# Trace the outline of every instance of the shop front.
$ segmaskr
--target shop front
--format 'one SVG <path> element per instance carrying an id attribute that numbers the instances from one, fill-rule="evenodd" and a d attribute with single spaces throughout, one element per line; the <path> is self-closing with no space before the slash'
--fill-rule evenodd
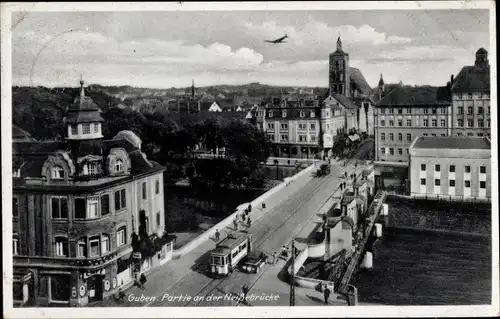
<path id="1" fill-rule="evenodd" d="M 27 307 L 34 306 L 36 301 L 35 286 L 34 287 L 35 279 L 35 273 L 32 271 L 27 271 L 20 274 L 14 274 L 13 283 L 13 297 L 14 305 L 18 307 Z"/>

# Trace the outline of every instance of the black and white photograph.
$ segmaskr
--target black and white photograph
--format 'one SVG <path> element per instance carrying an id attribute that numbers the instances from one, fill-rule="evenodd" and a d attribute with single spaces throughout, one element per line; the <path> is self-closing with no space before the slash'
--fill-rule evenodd
<path id="1" fill-rule="evenodd" d="M 272 317 L 441 317 L 452 316 L 467 317 L 499 315 L 497 94 L 495 2 L 491 1 L 353 2 L 173 2 L 157 3 L 1 3 L 3 289 L 4 314 L 10 318 Z"/>

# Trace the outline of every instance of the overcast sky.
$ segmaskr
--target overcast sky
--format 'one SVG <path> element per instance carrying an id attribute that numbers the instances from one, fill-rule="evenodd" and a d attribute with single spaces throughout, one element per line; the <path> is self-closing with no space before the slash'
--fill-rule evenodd
<path id="1" fill-rule="evenodd" d="M 489 14 L 487 10 L 347 11 L 273 11 L 109 12 L 31 12 L 27 14 L 13 14 L 12 53 L 13 85 L 76 86 L 82 73 L 87 83 L 158 88 L 190 86 L 192 78 L 197 86 L 257 82 L 274 85 L 311 86 L 328 86 L 328 55 L 335 50 L 336 40 L 340 33 L 344 49 L 350 56 L 350 66 L 360 69 L 371 86 L 375 86 L 382 72 L 386 82 L 399 82 L 414 85 L 445 85 L 451 74 L 457 74 L 463 65 L 473 65 L 476 50 L 483 47 L 489 50 Z M 286 33 L 290 36 L 287 43 L 275 45 L 263 41 L 280 37 Z"/>

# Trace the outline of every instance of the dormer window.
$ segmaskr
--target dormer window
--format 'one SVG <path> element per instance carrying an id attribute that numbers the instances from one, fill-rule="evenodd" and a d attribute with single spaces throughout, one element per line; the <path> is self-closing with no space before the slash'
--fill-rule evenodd
<path id="1" fill-rule="evenodd" d="M 91 123 L 85 123 L 83 124 L 82 125 L 82 134 L 87 135 L 91 133 L 90 124 Z"/>
<path id="2" fill-rule="evenodd" d="M 310 117 L 313 118 L 315 117 L 315 112 L 313 111 L 310 112 Z"/>
<path id="3" fill-rule="evenodd" d="M 93 133 L 99 133 L 99 123 L 94 123 L 93 126 Z"/>
<path id="4" fill-rule="evenodd" d="M 52 179 L 63 179 L 64 177 L 64 169 L 62 167 L 58 166 L 54 166 L 52 169 Z"/>
<path id="5" fill-rule="evenodd" d="M 74 135 L 78 135 L 78 129 L 77 125 L 71 125 L 71 134 Z"/>
<path id="6" fill-rule="evenodd" d="M 121 160 L 117 160 L 115 164 L 115 172 L 122 172 L 123 168 L 123 161 Z"/>
<path id="7" fill-rule="evenodd" d="M 91 175 L 96 175 L 97 173 L 97 163 L 88 163 L 88 167 L 87 165 L 88 170 L 88 174 Z"/>

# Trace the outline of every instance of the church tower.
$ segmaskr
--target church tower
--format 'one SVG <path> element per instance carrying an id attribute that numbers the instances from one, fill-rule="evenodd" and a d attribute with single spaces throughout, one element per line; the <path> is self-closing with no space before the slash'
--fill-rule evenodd
<path id="1" fill-rule="evenodd" d="M 480 48 L 476 53 L 476 55 L 475 66 L 481 68 L 489 68 L 488 53 L 484 48 Z"/>
<path id="2" fill-rule="evenodd" d="M 339 35 L 337 43 L 336 51 L 330 54 L 329 59 L 329 89 L 331 94 L 335 93 L 345 95 L 343 96 L 349 97 L 350 93 L 350 84 L 349 61 L 349 55 L 343 51 L 342 46 L 342 42 Z"/>
<path id="3" fill-rule="evenodd" d="M 383 78 L 383 76 L 384 75 L 380 74 L 380 79 L 378 83 L 378 89 L 379 99 L 381 99 L 384 93 L 385 86 Z"/>

